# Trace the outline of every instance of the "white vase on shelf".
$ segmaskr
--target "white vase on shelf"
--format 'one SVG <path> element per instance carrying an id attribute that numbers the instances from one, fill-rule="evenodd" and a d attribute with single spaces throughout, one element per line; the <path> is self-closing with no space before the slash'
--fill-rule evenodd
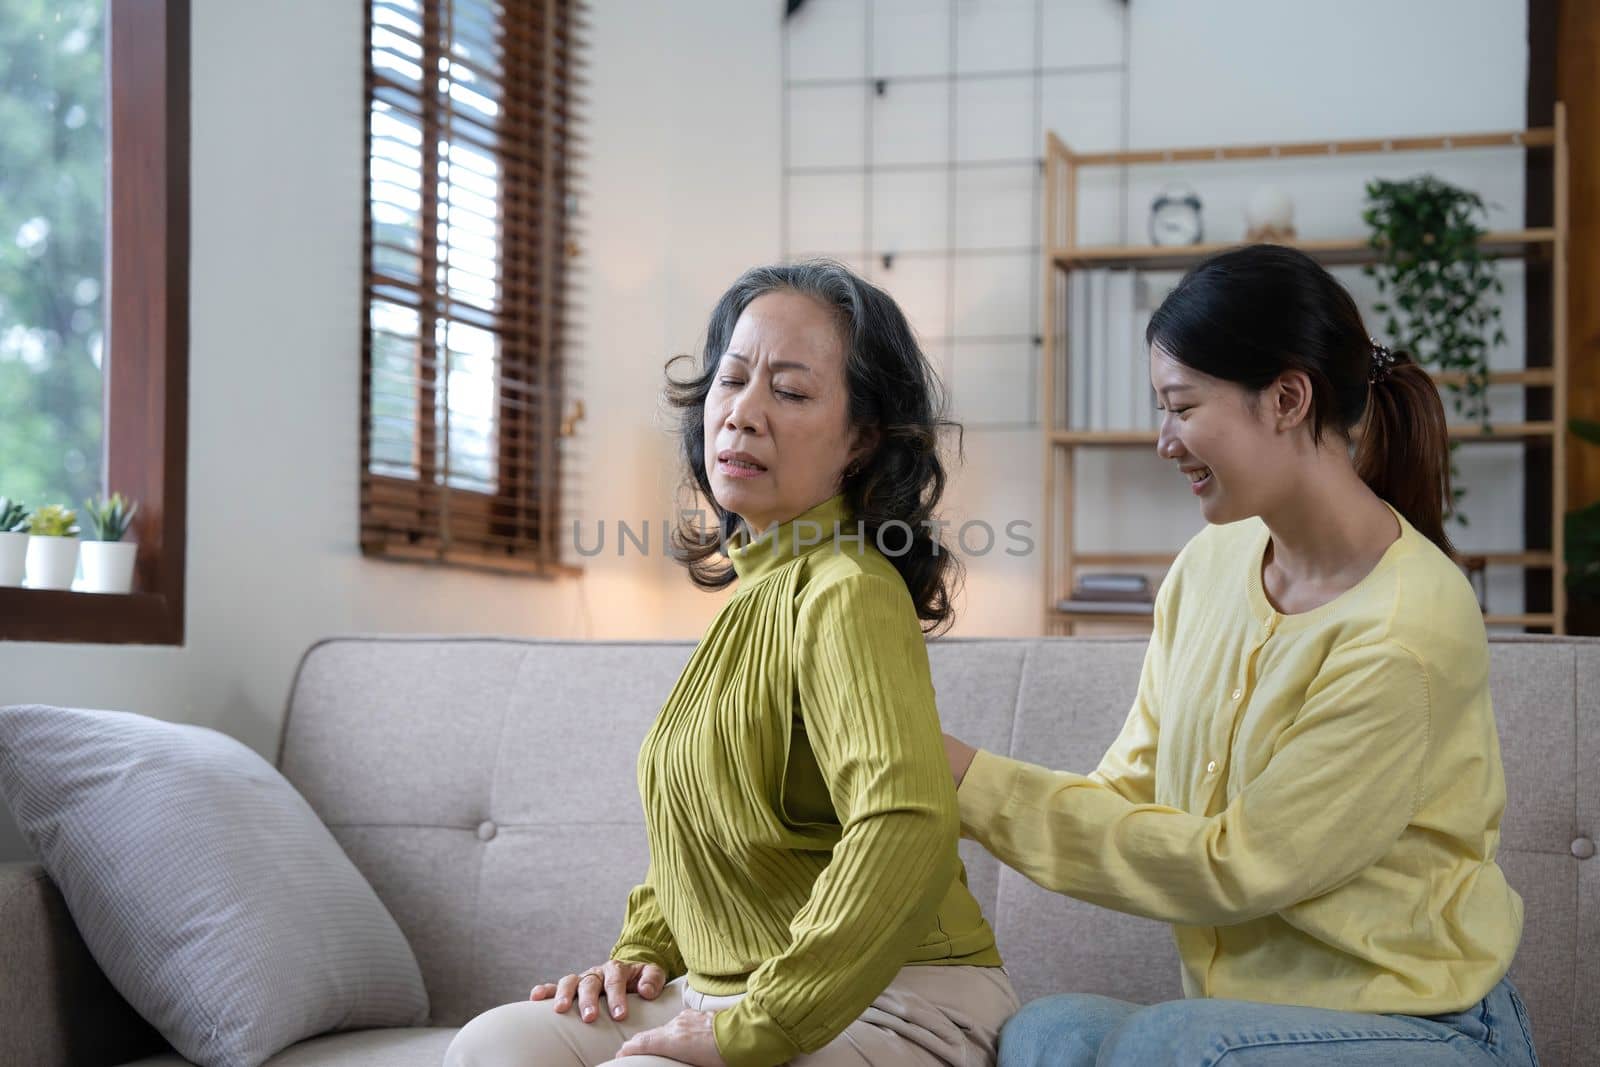
<path id="1" fill-rule="evenodd" d="M 130 542 L 89 540 L 81 544 L 81 555 L 83 579 L 80 591 L 90 593 L 126 594 L 131 592 L 133 571 L 137 553 L 137 544 Z"/>
<path id="2" fill-rule="evenodd" d="M 34 534 L 29 536 L 26 559 L 27 586 L 34 589 L 71 589 L 78 561 L 79 542 L 76 536 L 51 536 Z"/>
<path id="3" fill-rule="evenodd" d="M 1244 239 L 1248 242 L 1292 242 L 1297 235 L 1294 223 L 1293 202 L 1286 192 L 1275 186 L 1265 185 L 1256 188 L 1251 194 L 1245 208 L 1246 231 Z"/>
<path id="4" fill-rule="evenodd" d="M 29 535 L 25 532 L 0 532 L 0 586 L 21 586 L 25 571 Z"/>

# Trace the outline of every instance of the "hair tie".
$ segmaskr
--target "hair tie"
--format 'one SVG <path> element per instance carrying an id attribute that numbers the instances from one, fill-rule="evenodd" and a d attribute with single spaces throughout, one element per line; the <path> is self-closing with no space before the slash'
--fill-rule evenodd
<path id="1" fill-rule="evenodd" d="M 1388 379 L 1396 362 L 1396 358 L 1389 348 L 1373 340 L 1371 342 L 1369 383 L 1374 384 L 1380 383 Z"/>

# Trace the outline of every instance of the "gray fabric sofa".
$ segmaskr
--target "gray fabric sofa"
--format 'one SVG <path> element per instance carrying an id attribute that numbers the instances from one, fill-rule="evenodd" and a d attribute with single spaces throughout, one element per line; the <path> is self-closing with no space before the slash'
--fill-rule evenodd
<path id="1" fill-rule="evenodd" d="M 647 852 L 633 776 L 636 747 L 693 646 L 687 642 L 619 643 L 387 636 L 328 639 L 307 651 L 294 681 L 278 765 L 311 803 L 393 913 L 416 951 L 431 999 L 430 1028 L 339 1033 L 303 1042 L 272 1059 L 270 1067 L 436 1067 L 455 1029 L 480 1010 L 524 996 L 532 983 L 598 960 L 616 935 L 627 890 L 644 870 Z M 1600 859 L 1593 858 L 1600 809 L 1600 639 L 1494 639 L 1491 676 L 1510 793 L 1500 860 L 1527 904 L 1527 931 L 1512 974 L 1528 1005 L 1547 1067 L 1600 1063 Z M 1144 646 L 1143 639 L 943 640 L 930 647 L 942 718 L 952 732 L 985 747 L 1062 768 L 1090 769 L 1120 727 L 1134 690 Z M 36 864 L 0 865 L 0 1064 L 30 1067 L 185 1064 L 126 1005 L 89 958 L 54 887 Z M 1165 927 L 1049 895 L 964 842 L 972 886 L 995 927 L 1011 973 L 1024 1000 L 1056 991 L 1091 991 L 1144 1001 L 1179 996 L 1176 957 Z"/>

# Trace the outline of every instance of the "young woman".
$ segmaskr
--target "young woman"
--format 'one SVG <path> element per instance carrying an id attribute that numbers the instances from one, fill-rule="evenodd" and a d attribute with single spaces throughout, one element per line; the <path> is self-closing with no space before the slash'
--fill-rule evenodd
<path id="1" fill-rule="evenodd" d="M 1487 681 L 1488 648 L 1481 613 L 1442 527 L 1449 480 L 1444 411 L 1430 377 L 1407 357 L 1370 342 L 1350 295 L 1307 255 L 1281 247 L 1254 246 L 1219 254 L 1193 269 L 1156 312 L 1147 331 L 1152 382 L 1165 414 L 1157 448 L 1195 495 L 1210 526 L 1186 546 L 1157 594 L 1153 633 L 1133 707 L 1120 736 L 1091 775 L 1056 772 L 947 741 L 965 833 L 1042 886 L 1095 904 L 1172 923 L 1188 1000 L 1145 1007 L 1090 995 L 1055 996 L 1029 1005 L 1002 1032 L 1001 1065 L 1536 1064 L 1529 1025 L 1517 992 L 1505 978 L 1520 937 L 1523 906 L 1495 861 L 1506 791 Z"/>
<path id="2" fill-rule="evenodd" d="M 959 819 L 938 723 L 922 628 L 948 622 L 957 569 L 949 550 L 928 536 L 946 476 L 938 455 L 939 386 L 903 315 L 888 296 L 832 263 L 750 270 L 722 297 L 711 317 L 703 359 L 690 380 L 670 383 L 689 481 L 716 509 L 718 530 L 679 529 L 676 541 L 694 582 L 708 589 L 739 585 L 695 650 L 642 748 L 637 766 L 651 849 L 650 871 L 629 898 L 626 922 L 607 962 L 532 990 L 530 1001 L 495 1008 L 468 1023 L 447 1051 L 446 1067 L 590 1067 L 617 1059 L 628 1065 L 991 1065 L 1000 1026 L 1018 1007 L 987 924 L 968 888 L 957 852 Z"/>

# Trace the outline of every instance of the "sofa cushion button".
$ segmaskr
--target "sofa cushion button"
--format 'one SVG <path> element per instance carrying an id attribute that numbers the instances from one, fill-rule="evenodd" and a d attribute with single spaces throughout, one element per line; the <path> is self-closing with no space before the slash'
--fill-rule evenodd
<path id="1" fill-rule="evenodd" d="M 483 841 L 488 841 L 495 837 L 497 832 L 496 824 L 492 821 L 486 820 L 479 824 L 476 832 L 479 839 Z"/>
<path id="2" fill-rule="evenodd" d="M 1593 840 L 1587 837 L 1579 837 L 1573 841 L 1570 848 L 1573 856 L 1583 860 L 1591 858 L 1596 854 L 1596 846 Z"/>

